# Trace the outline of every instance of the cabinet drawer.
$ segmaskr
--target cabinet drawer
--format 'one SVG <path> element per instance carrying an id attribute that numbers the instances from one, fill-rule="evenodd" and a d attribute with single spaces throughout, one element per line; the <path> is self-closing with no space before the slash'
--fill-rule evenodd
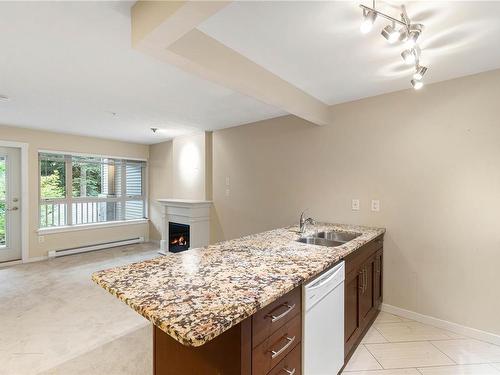
<path id="1" fill-rule="evenodd" d="M 273 368 L 282 361 L 295 346 L 301 342 L 301 329 L 302 327 L 300 314 L 295 316 L 295 317 L 280 328 L 255 348 L 253 349 L 252 356 L 252 375 L 260 375 L 267 374 L 269 370 Z"/>
<path id="2" fill-rule="evenodd" d="M 295 316 L 301 312 L 301 287 L 294 288 L 295 289 L 259 311 L 252 317 L 252 326 L 253 342 L 252 347 L 255 347 L 261 343 L 278 329 L 288 322 Z"/>
<path id="3" fill-rule="evenodd" d="M 269 375 L 301 375 L 301 345 L 296 345 L 294 349 L 276 366 L 267 374 Z"/>

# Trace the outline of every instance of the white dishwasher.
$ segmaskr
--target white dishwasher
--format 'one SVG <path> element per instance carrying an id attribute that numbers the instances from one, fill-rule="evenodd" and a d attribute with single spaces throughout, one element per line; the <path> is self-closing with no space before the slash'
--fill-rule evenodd
<path id="1" fill-rule="evenodd" d="M 304 365 L 304 375 L 337 375 L 344 363 L 344 289 L 345 269 L 344 260 L 331 269 L 304 285 L 304 302 L 305 314 L 303 335 L 304 341 L 303 361 Z"/>

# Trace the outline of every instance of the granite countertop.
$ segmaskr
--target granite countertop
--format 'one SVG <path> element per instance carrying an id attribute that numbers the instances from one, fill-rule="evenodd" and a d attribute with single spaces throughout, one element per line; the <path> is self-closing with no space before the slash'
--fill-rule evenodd
<path id="1" fill-rule="evenodd" d="M 170 254 L 150 260 L 96 272 L 91 276 L 94 281 L 179 342 L 188 346 L 200 346 L 252 315 L 260 309 L 320 273 L 363 245 L 383 233 L 386 229 L 336 224 L 319 223 L 308 228 L 307 235 L 315 231 L 330 230 L 362 233 L 359 237 L 343 245 L 334 248 L 296 242 L 299 237 L 297 226 L 273 230 L 175 254 Z"/>

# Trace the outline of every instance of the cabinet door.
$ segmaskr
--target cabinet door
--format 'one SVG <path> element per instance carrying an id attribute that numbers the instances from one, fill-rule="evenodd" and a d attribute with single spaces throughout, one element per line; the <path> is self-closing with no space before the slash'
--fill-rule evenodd
<path id="1" fill-rule="evenodd" d="M 375 308 L 379 308 L 382 302 L 382 298 L 383 282 L 382 278 L 383 254 L 382 250 L 377 252 L 375 259 L 374 276 L 374 294 Z"/>
<path id="2" fill-rule="evenodd" d="M 345 279 L 344 316 L 345 321 L 344 324 L 345 330 L 344 334 L 345 342 L 345 355 L 347 355 L 351 350 L 359 335 L 360 321 L 358 311 L 359 313 L 359 301 L 361 294 L 361 287 L 362 285 L 361 274 L 356 271 L 348 274 Z"/>
<path id="3" fill-rule="evenodd" d="M 375 267 L 375 257 L 373 256 L 366 261 L 362 267 L 361 278 L 362 278 L 361 291 L 360 303 L 359 308 L 359 318 L 362 323 L 364 319 L 366 319 L 374 307 L 374 284 L 373 279 Z"/>

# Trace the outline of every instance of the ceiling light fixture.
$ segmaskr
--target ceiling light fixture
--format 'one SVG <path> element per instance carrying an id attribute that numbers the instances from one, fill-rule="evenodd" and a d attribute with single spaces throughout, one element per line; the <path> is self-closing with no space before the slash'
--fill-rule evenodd
<path id="1" fill-rule="evenodd" d="M 6 102 L 10 101 L 10 98 L 6 96 L 2 95 L 0 95 L 0 102 Z"/>
<path id="2" fill-rule="evenodd" d="M 412 79 L 411 82 L 412 85 L 415 90 L 418 90 L 422 88 L 424 84 L 423 83 L 421 80 Z"/>
<path id="3" fill-rule="evenodd" d="M 394 21 L 392 25 L 388 25 L 382 30 L 381 35 L 385 38 L 386 38 L 389 43 L 392 44 L 398 41 L 400 37 L 401 33 L 399 29 L 398 31 L 395 26 L 395 25 Z"/>
<path id="4" fill-rule="evenodd" d="M 426 67 L 417 65 L 415 73 L 413 74 L 413 78 L 416 80 L 421 80 L 427 71 L 429 69 Z"/>
<path id="5" fill-rule="evenodd" d="M 401 12 L 399 18 L 393 17 L 376 9 L 375 0 L 372 0 L 372 7 L 370 7 L 360 4 L 363 14 L 363 21 L 360 28 L 362 33 L 367 33 L 372 30 L 374 23 L 378 16 L 391 22 L 381 30 L 381 35 L 391 44 L 398 42 L 405 42 L 405 50 L 400 54 L 407 65 L 415 64 L 415 72 L 411 81 L 412 86 L 416 89 L 420 89 L 423 85 L 422 79 L 428 68 L 419 65 L 420 55 L 420 49 L 417 42 L 424 28 L 422 24 L 416 23 L 412 23 L 408 16 L 404 5 L 401 6 Z M 401 28 L 397 29 L 398 24 Z"/>
<path id="6" fill-rule="evenodd" d="M 364 34 L 365 34 L 371 31 L 377 16 L 377 12 L 370 10 L 365 11 L 364 9 L 363 14 L 363 18 L 364 16 L 362 23 L 360 27 L 360 31 Z"/>
<path id="7" fill-rule="evenodd" d="M 408 49 L 403 51 L 401 54 L 402 57 L 405 63 L 408 65 L 416 64 L 418 60 L 419 56 L 417 49 L 413 48 L 412 49 Z"/>

